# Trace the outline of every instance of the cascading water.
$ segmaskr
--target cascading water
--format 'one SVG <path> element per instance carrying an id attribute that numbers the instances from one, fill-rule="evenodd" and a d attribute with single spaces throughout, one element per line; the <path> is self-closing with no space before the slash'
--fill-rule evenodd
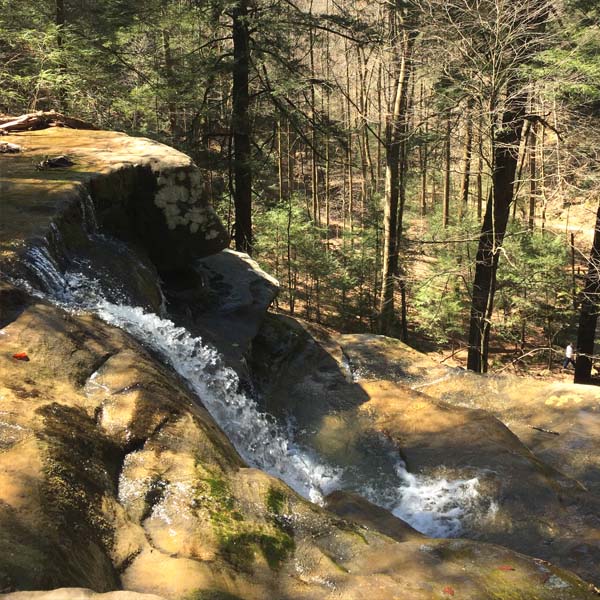
<path id="1" fill-rule="evenodd" d="M 26 258 L 29 269 L 43 290 L 31 290 L 70 311 L 92 311 L 109 323 L 124 329 L 141 342 L 158 352 L 171 367 L 184 378 L 245 460 L 250 464 L 280 478 L 302 495 L 314 502 L 321 502 L 324 495 L 336 489 L 346 487 L 344 469 L 324 461 L 313 452 L 298 445 L 288 431 L 283 431 L 270 416 L 260 411 L 255 401 L 240 391 L 237 374 L 225 365 L 218 352 L 169 320 L 125 303 L 114 303 L 115 293 L 108 293 L 106 281 L 91 276 L 89 268 L 83 270 L 75 260 L 65 273 L 61 272 L 46 246 L 29 249 Z M 425 478 L 408 473 L 403 462 L 390 450 L 392 473 L 383 483 L 374 473 L 369 480 L 354 482 L 352 489 L 375 503 L 388 509 L 420 531 L 434 537 L 459 536 L 464 521 L 474 518 L 485 504 L 479 493 L 477 479 L 453 480 Z M 95 219 L 90 214 L 90 203 L 81 210 L 95 230 Z M 119 302 L 126 301 L 125 295 L 117 294 Z"/>

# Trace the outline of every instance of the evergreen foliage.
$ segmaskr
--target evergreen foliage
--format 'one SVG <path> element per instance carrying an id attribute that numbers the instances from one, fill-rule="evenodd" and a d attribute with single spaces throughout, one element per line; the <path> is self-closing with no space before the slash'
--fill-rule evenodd
<path id="1" fill-rule="evenodd" d="M 326 2 L 261 0 L 248 4 L 241 21 L 248 36 L 248 118 L 250 149 L 242 164 L 236 163 L 233 89 L 235 20 L 241 5 L 233 0 L 0 0 L 0 113 L 15 115 L 30 111 L 56 109 L 109 128 L 152 137 L 187 151 L 203 170 L 206 190 L 233 236 L 236 232 L 236 168 L 251 174 L 250 192 L 256 256 L 282 283 L 277 308 L 347 331 L 380 331 L 384 295 L 394 306 L 387 334 L 407 337 L 416 345 L 428 339 L 441 346 L 465 346 L 477 263 L 477 241 L 502 151 L 517 155 L 514 194 L 505 244 L 496 248 L 499 258 L 495 309 L 490 317 L 494 346 L 524 353 L 562 343 L 566 330 L 571 335 L 583 276 L 574 276 L 568 236 L 556 235 L 556 215 L 572 205 L 586 207 L 592 224 L 600 183 L 597 154 L 600 107 L 600 10 L 593 0 L 569 0 L 549 11 L 545 2 L 413 0 L 397 3 Z M 517 140 L 506 146 L 506 134 L 516 130 L 506 117 L 519 100 L 523 121 Z M 393 190 L 399 196 L 392 221 L 384 214 Z M 386 170 L 391 164 L 398 173 L 394 184 L 386 191 Z M 584 250 L 575 252 L 575 270 L 586 271 Z M 384 224 L 396 222 L 393 233 Z M 553 353 L 542 351 L 544 362 Z"/>

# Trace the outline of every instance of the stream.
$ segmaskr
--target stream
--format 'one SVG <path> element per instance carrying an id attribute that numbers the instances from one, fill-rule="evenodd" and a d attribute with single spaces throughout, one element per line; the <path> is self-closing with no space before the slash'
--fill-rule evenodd
<path id="1" fill-rule="evenodd" d="M 430 537 L 458 537 L 467 523 L 475 521 L 485 512 L 490 510 L 490 503 L 478 492 L 479 482 L 477 478 L 449 480 L 444 478 L 428 478 L 408 472 L 397 451 L 383 439 L 384 451 L 379 454 L 383 468 L 367 472 L 354 470 L 327 462 L 310 448 L 303 447 L 294 439 L 292 427 L 283 428 L 272 416 L 260 411 L 255 399 L 241 391 L 237 374 L 227 366 L 218 351 L 170 320 L 166 311 L 160 315 L 132 305 L 127 293 L 127 274 L 96 272 L 91 260 L 74 258 L 69 260 L 67 268 L 62 270 L 54 259 L 48 245 L 41 244 L 28 250 L 25 260 L 36 284 L 21 279 L 14 283 L 72 313 L 93 312 L 108 323 L 125 330 L 142 344 L 161 356 L 165 363 L 181 376 L 226 434 L 239 453 L 247 463 L 283 480 L 298 493 L 310 501 L 321 504 L 327 494 L 337 489 L 350 490 L 387 509 Z M 87 224 L 88 234 L 94 244 L 114 245 L 121 252 L 127 252 L 126 245 L 97 232 L 92 213 Z M 85 208 L 90 213 L 89 202 Z"/>

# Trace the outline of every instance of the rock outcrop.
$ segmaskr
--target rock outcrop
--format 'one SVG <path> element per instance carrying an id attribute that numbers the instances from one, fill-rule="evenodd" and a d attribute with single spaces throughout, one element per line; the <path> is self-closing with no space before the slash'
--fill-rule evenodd
<path id="1" fill-rule="evenodd" d="M 493 405 L 501 417 L 500 405 L 518 412 L 517 395 L 509 405 L 508 398 L 490 390 L 502 383 L 438 364 L 396 340 L 372 335 L 332 335 L 319 327 L 274 314 L 265 323 L 254 343 L 253 366 L 265 408 L 284 422 L 290 418 L 296 424 L 298 439 L 335 463 L 362 472 L 360 479 L 389 478 L 394 468 L 381 469 L 389 458 L 389 445 L 381 444 L 381 434 L 394 446 L 410 472 L 427 478 L 457 480 L 477 478 L 480 500 L 486 499 L 476 512 L 479 518 L 465 519 L 462 535 L 495 543 L 560 564 L 600 584 L 597 566 L 600 559 L 600 499 L 576 478 L 566 459 L 545 462 L 490 412 L 473 407 Z M 600 455 L 593 429 L 579 430 L 590 465 Z M 545 403 L 553 410 L 567 404 L 546 389 Z M 455 399 L 447 402 L 408 387 L 430 392 L 439 389 L 439 397 Z M 511 381 L 512 390 L 524 392 L 523 382 Z"/>
<path id="2" fill-rule="evenodd" d="M 168 277 L 166 290 L 170 316 L 179 324 L 184 325 L 188 330 L 213 344 L 240 375 L 247 377 L 245 361 L 253 339 L 257 334 L 265 314 L 279 291 L 279 282 L 259 268 L 258 263 L 245 254 L 230 250 L 225 250 L 216 254 L 195 261 L 186 277 Z"/>
<path id="3" fill-rule="evenodd" d="M 120 588 L 172 598 L 198 597 L 277 598 L 362 598 L 368 589 L 372 598 L 410 597 L 416 599 L 440 596 L 447 585 L 461 592 L 461 598 L 480 598 L 498 586 L 516 586 L 526 598 L 556 598 L 554 584 L 564 590 L 563 599 L 592 597 L 585 584 L 570 574 L 499 547 L 464 541 L 426 540 L 414 535 L 401 544 L 380 533 L 384 526 L 366 526 L 344 520 L 308 503 L 274 477 L 246 466 L 215 423 L 186 387 L 125 333 L 90 316 L 73 316 L 41 301 L 22 296 L 22 306 L 3 327 L 0 372 L 2 407 L 0 470 L 0 585 L 2 589 L 45 589 L 64 586 L 85 586 L 101 593 Z M 1 303 L 7 293 L 14 307 L 18 292 L 3 284 Z M 11 358 L 15 352 L 27 352 L 29 362 Z"/>
<path id="4" fill-rule="evenodd" d="M 65 250 L 72 256 L 78 255 L 82 245 L 87 246 L 86 230 L 90 229 L 91 209 L 95 206 L 95 217 L 101 230 L 129 243 L 149 257 L 153 265 L 161 272 L 186 269 L 194 258 L 210 255 L 226 247 L 229 238 L 211 207 L 203 190 L 201 175 L 189 157 L 169 147 L 147 139 L 130 137 L 121 133 L 60 128 L 51 129 L 13 134 L 3 139 L 23 147 L 19 154 L 2 155 L 0 163 L 2 210 L 0 221 L 0 270 L 14 274 L 20 272 L 19 260 L 24 252 L 35 246 L 46 247 L 55 260 L 63 266 L 66 261 Z M 34 170 L 34 165 L 46 157 L 67 154 L 75 163 L 72 167 Z M 36 275 L 28 272 L 29 279 Z"/>
<path id="5" fill-rule="evenodd" d="M 136 303 L 157 311 L 161 300 L 157 274 L 172 282 L 212 281 L 225 290 L 219 302 L 207 304 L 204 326 L 221 327 L 228 312 L 245 327 L 234 337 L 213 332 L 230 344 L 253 349 L 252 365 L 274 415 L 294 411 L 310 426 L 302 439 L 335 460 L 366 471 L 386 454 L 403 455 L 416 471 L 436 462 L 436 453 L 427 451 L 427 433 L 435 433 L 438 452 L 460 451 L 443 424 L 449 418 L 466 448 L 451 467 L 461 471 L 479 426 L 493 445 L 479 444 L 477 453 L 505 452 L 506 467 L 558 486 L 573 484 L 538 462 L 503 425 L 487 414 L 433 401 L 387 381 L 357 386 L 341 345 L 332 337 L 291 320 L 274 319 L 256 336 L 262 311 L 275 291 L 243 256 L 226 254 L 190 269 L 200 256 L 222 249 L 227 239 L 199 190 L 197 172 L 186 156 L 153 142 L 98 131 L 46 130 L 12 136 L 25 152 L 0 158 L 3 175 L 0 220 L 0 268 L 12 277 L 0 279 L 0 595 L 5 600 L 25 598 L 100 600 L 244 600 L 391 599 L 429 600 L 435 598 L 591 599 L 596 596 L 587 583 L 564 569 L 496 545 L 475 541 L 426 538 L 385 510 L 348 493 L 334 493 L 325 500 L 331 511 L 307 501 L 278 479 L 246 463 L 207 410 L 211 382 L 199 394 L 159 352 L 91 313 L 66 309 L 102 291 L 113 304 Z M 33 171 L 32 159 L 53 153 L 69 154 L 76 164 L 65 170 Z M 189 355 L 190 369 L 216 373 L 215 354 L 208 352 L 208 366 L 196 352 Z M 235 290 L 230 256 L 246 278 L 243 289 Z M 165 321 L 149 316 L 154 333 L 164 331 Z M 234 377 L 223 383 L 235 399 Z M 181 342 L 186 333 L 172 326 L 171 333 Z M 436 430 L 427 431 L 424 410 Z M 146 317 L 139 308 L 119 307 Z M 31 286 L 53 294 L 40 295 Z"/>

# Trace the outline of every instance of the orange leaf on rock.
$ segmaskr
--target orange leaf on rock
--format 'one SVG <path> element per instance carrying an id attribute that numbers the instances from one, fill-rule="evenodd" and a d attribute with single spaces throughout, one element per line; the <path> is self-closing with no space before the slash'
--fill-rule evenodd
<path id="1" fill-rule="evenodd" d="M 13 354 L 13 358 L 17 360 L 24 361 L 28 361 L 30 360 L 26 352 L 21 352 Z"/>
<path id="2" fill-rule="evenodd" d="M 515 571 L 515 568 L 509 565 L 500 565 L 498 568 L 499 570 L 504 571 Z"/>
<path id="3" fill-rule="evenodd" d="M 455 593 L 454 589 L 450 586 L 447 586 L 443 589 L 443 593 L 450 596 L 454 596 L 455 594 Z"/>

